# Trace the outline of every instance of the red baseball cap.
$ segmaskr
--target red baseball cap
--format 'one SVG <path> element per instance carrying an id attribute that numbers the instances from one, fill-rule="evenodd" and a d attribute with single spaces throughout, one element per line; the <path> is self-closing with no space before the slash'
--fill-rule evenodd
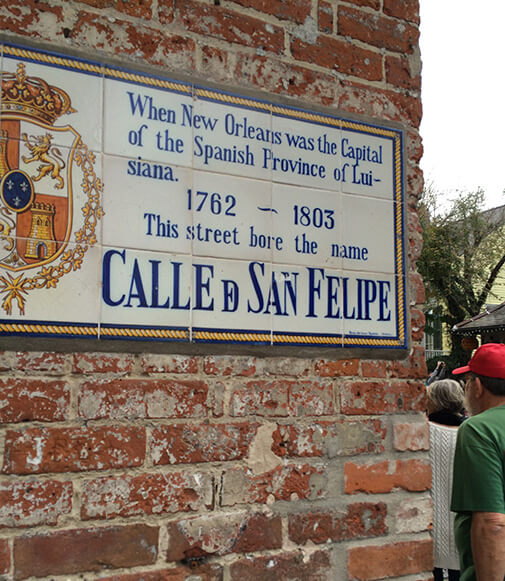
<path id="1" fill-rule="evenodd" d="M 475 352 L 467 366 L 462 367 L 455 369 L 452 373 L 456 375 L 464 373 L 471 372 L 488 377 L 505 379 L 505 344 L 501 343 L 488 343 L 480 346 Z"/>

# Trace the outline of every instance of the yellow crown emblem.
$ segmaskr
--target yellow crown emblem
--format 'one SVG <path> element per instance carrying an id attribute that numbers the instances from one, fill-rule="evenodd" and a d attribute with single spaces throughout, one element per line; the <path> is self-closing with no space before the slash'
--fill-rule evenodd
<path id="1" fill-rule="evenodd" d="M 2 114 L 16 114 L 16 117 L 24 117 L 30 120 L 36 119 L 53 125 L 59 116 L 75 112 L 71 105 L 71 101 L 69 95 L 61 89 L 50 85 L 42 79 L 37 77 L 26 77 L 24 63 L 19 63 L 16 73 L 3 72 L 1 76 L 1 101 L 0 110 Z"/>

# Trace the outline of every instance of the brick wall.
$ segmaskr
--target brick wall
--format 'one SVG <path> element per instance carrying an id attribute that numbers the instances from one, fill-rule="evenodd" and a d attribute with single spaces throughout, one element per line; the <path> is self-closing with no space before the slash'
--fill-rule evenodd
<path id="1" fill-rule="evenodd" d="M 421 279 L 412 266 L 409 272 L 413 347 L 403 360 L 353 358 L 341 360 L 234 355 L 185 355 L 163 354 L 29 351 L 19 337 L 0 357 L 0 573 L 6 580 L 31 577 L 144 580 L 366 580 L 393 578 L 415 581 L 428 580 L 431 566 L 428 433 L 423 414 L 425 365 L 421 346 L 424 321 L 420 306 L 425 299 Z M 64 50 L 72 49 L 93 59 L 108 56 L 133 68 L 141 62 L 164 74 L 191 75 L 240 90 L 244 88 L 297 98 L 302 105 L 314 104 L 403 123 L 407 137 L 406 213 L 410 264 L 416 263 L 422 240 L 415 207 L 422 187 L 422 175 L 418 165 L 422 150 L 418 129 L 421 115 L 418 0 L 213 0 L 12 0 L 0 3 L 0 15 L 6 39 Z"/>

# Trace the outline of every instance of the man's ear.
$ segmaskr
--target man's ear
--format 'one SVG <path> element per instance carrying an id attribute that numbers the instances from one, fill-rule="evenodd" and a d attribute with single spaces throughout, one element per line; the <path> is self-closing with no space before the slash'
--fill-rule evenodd
<path id="1" fill-rule="evenodd" d="M 475 389 L 474 394 L 477 399 L 480 399 L 484 394 L 484 388 L 479 377 L 475 377 L 474 380 Z"/>

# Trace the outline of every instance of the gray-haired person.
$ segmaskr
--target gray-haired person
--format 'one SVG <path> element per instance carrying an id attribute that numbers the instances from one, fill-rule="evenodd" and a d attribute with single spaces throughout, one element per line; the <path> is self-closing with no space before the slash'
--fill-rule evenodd
<path id="1" fill-rule="evenodd" d="M 464 392 L 459 383 L 449 378 L 431 383 L 427 388 L 427 408 L 430 431 L 430 459 L 432 471 L 432 493 L 434 508 L 433 535 L 434 545 L 434 581 L 444 581 L 443 569 L 448 570 L 449 581 L 459 581 L 459 560 L 454 537 L 454 514 L 450 512 L 451 495 L 453 474 L 452 469 L 457 436 L 457 429 L 464 419 Z"/>

